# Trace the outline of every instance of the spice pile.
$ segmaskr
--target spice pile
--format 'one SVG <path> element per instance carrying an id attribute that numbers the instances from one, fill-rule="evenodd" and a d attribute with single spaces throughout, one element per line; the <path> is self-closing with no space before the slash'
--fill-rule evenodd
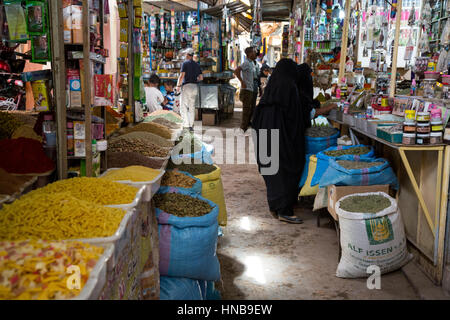
<path id="1" fill-rule="evenodd" d="M 34 130 L 34 128 L 28 125 L 22 125 L 14 131 L 11 137 L 12 139 L 23 138 L 27 138 L 36 140 L 40 142 L 43 140 L 41 136 L 37 135 L 37 134 Z"/>
<path id="2" fill-rule="evenodd" d="M 121 209 L 106 207 L 102 205 L 98 205 L 92 202 L 78 199 L 68 192 L 63 192 L 51 194 L 47 192 L 31 192 L 9 205 L 5 205 L 0 212 L 0 240 L 21 240 L 32 239 L 55 240 L 108 237 L 113 235 L 117 230 L 126 212 Z"/>
<path id="3" fill-rule="evenodd" d="M 194 134 L 187 131 L 184 131 L 180 138 L 180 139 L 176 145 L 176 146 L 175 150 L 179 151 L 179 154 L 193 153 L 201 151 L 203 147 L 203 144 Z"/>
<path id="4" fill-rule="evenodd" d="M 162 186 L 166 186 L 184 188 L 192 188 L 196 182 L 196 180 L 192 178 L 181 172 L 175 171 L 167 171 L 164 175 L 161 184 Z"/>
<path id="5" fill-rule="evenodd" d="M 338 157 L 346 155 L 363 155 L 368 153 L 372 150 L 368 147 L 354 147 L 356 148 L 351 148 L 343 150 L 339 150 L 325 151 L 324 154 L 330 157 Z"/>
<path id="6" fill-rule="evenodd" d="M 141 123 L 133 127 L 128 127 L 125 129 L 125 133 L 140 131 L 153 133 L 162 137 L 166 139 L 170 139 L 172 138 L 172 134 L 170 130 L 166 127 L 160 124 L 159 124 L 152 122 L 148 122 L 144 123 Z"/>
<path id="7" fill-rule="evenodd" d="M 24 124 L 14 116 L 8 113 L 4 112 L 0 112 L 0 140 L 2 139 L 6 139 L 10 138 L 14 131 L 18 128 Z"/>
<path id="8" fill-rule="evenodd" d="M 132 132 L 127 134 L 111 139 L 110 143 L 117 140 L 123 140 L 136 139 L 140 139 L 151 142 L 152 143 L 160 147 L 168 148 L 173 146 L 173 142 L 165 139 L 160 136 L 154 134 L 149 132 Z"/>
<path id="9" fill-rule="evenodd" d="M 55 166 L 53 162 L 47 157 L 43 150 L 42 144 L 38 141 L 26 138 L 21 138 L 17 139 L 8 139 L 0 140 L 0 148 L 2 155 L 0 158 L 0 167 L 10 173 L 23 174 L 42 174 L 54 170 Z"/>
<path id="10" fill-rule="evenodd" d="M 150 158 L 138 153 L 134 152 L 114 152 L 112 153 L 108 153 L 107 164 L 108 169 L 111 168 L 122 168 L 135 165 L 139 166 L 143 166 L 156 169 L 160 169 L 163 165 L 166 160 L 162 159 Z"/>
<path id="11" fill-rule="evenodd" d="M 125 140 L 123 139 L 116 139 L 112 141 L 109 145 L 109 150 L 112 152 L 136 152 L 149 157 L 167 157 L 169 154 L 169 150 L 160 147 L 146 140 L 137 138 L 129 138 Z"/>
<path id="12" fill-rule="evenodd" d="M 124 168 L 107 172 L 102 178 L 107 180 L 116 181 L 125 181 L 127 180 L 135 182 L 151 181 L 155 179 L 162 171 L 158 170 L 141 166 L 130 166 L 125 168 Z"/>
<path id="13" fill-rule="evenodd" d="M 0 300 L 53 300 L 70 299 L 78 296 L 86 283 L 93 269 L 105 249 L 80 242 L 57 242 L 35 241 L 27 241 L 25 242 L 0 242 L 0 273 L 2 281 L 0 283 Z M 67 282 L 70 276 L 66 269 L 71 266 L 78 266 L 81 272 L 80 277 L 81 289 L 68 289 Z"/>
<path id="14" fill-rule="evenodd" d="M 312 127 L 307 129 L 305 135 L 306 133 L 306 136 L 318 138 L 319 137 L 326 137 L 335 135 L 337 132 L 338 131 L 334 128 L 327 126 L 314 126 Z"/>
<path id="15" fill-rule="evenodd" d="M 203 216 L 209 213 L 213 209 L 207 202 L 185 195 L 173 193 L 156 194 L 154 198 L 156 208 L 173 215 L 180 217 L 198 217 Z"/>
<path id="16" fill-rule="evenodd" d="M 381 195 L 367 195 L 365 196 L 352 196 L 345 199 L 340 202 L 340 209 L 344 210 L 348 212 L 373 213 L 377 213 L 391 206 L 391 203 L 389 199 Z"/>
<path id="17" fill-rule="evenodd" d="M 16 193 L 20 192 L 23 186 L 32 179 L 34 178 L 30 176 L 16 176 L 9 174 L 4 170 L 0 168 L 0 195 L 13 195 Z"/>
<path id="18" fill-rule="evenodd" d="M 177 114 L 175 112 L 164 110 L 159 110 L 152 113 L 147 117 L 146 117 L 144 121 L 146 122 L 150 122 L 158 118 L 163 118 L 172 122 L 178 123 L 182 123 L 183 121 L 181 117 Z"/>
<path id="19" fill-rule="evenodd" d="M 77 199 L 90 202 L 99 205 L 114 205 L 127 204 L 131 203 L 135 200 L 138 189 L 132 186 L 127 185 L 103 179 L 84 177 L 75 178 L 57 181 L 44 187 L 31 192 L 21 198 L 35 197 L 58 194 L 62 192 L 66 192 Z"/>
<path id="20" fill-rule="evenodd" d="M 383 165 L 385 163 L 383 162 L 370 162 L 354 161 L 342 160 L 338 160 L 337 162 L 338 164 L 346 169 L 350 170 L 353 169 L 361 169 L 370 168 Z"/>
<path id="21" fill-rule="evenodd" d="M 172 169 L 187 172 L 192 175 L 195 176 L 204 174 L 208 174 L 216 170 L 216 167 L 212 165 L 204 164 L 184 164 L 176 165 L 171 161 L 170 160 L 168 167 L 170 169 Z"/>
<path id="22" fill-rule="evenodd" d="M 170 129 L 177 129 L 180 127 L 177 124 L 171 121 L 161 117 L 159 118 L 157 118 L 152 121 L 154 123 L 160 124 Z"/>

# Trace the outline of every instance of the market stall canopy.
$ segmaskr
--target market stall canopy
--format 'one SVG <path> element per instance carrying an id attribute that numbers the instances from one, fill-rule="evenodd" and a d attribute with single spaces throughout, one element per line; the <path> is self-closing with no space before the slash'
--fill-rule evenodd
<path id="1" fill-rule="evenodd" d="M 150 1 L 144 0 L 143 5 L 144 12 L 150 13 L 151 11 L 151 7 L 152 5 L 159 8 L 169 11 L 173 9 L 178 12 L 181 11 L 190 11 L 197 10 L 197 1 L 193 1 L 185 0 L 181 1 L 167 0 L 152 0 Z"/>

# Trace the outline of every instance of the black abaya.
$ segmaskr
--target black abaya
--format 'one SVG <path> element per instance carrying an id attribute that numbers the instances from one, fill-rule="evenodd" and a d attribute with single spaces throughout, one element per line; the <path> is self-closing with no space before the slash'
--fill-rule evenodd
<path id="1" fill-rule="evenodd" d="M 270 210 L 282 215 L 293 216 L 293 206 L 297 200 L 299 189 L 299 184 L 305 162 L 305 131 L 309 121 L 309 115 L 308 106 L 304 106 L 299 94 L 298 86 L 299 80 L 298 66 L 291 59 L 282 59 L 277 64 L 270 78 L 261 101 L 256 109 L 252 123 L 253 127 L 256 131 L 255 147 L 257 151 L 258 166 L 267 186 L 267 197 Z M 270 166 L 261 164 L 259 153 L 260 129 L 268 129 L 268 142 L 269 155 L 272 148 L 279 148 L 279 169 L 275 175 L 267 175 L 262 172 L 263 168 Z M 279 130 L 279 141 L 277 145 L 271 145 L 270 134 L 273 129 Z"/>

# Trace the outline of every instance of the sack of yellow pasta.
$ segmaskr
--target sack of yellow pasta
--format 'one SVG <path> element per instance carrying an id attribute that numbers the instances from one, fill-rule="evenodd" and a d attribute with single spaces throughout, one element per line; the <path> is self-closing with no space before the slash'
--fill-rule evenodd
<path id="1" fill-rule="evenodd" d="M 227 215 L 223 186 L 221 178 L 221 169 L 215 165 L 213 166 L 217 169 L 212 172 L 205 174 L 196 175 L 195 177 L 202 181 L 202 196 L 218 205 L 219 209 L 218 221 L 220 226 L 227 226 Z"/>
<path id="2" fill-rule="evenodd" d="M 311 184 L 313 178 L 316 170 L 317 164 L 317 158 L 315 155 L 311 155 L 310 158 L 308 170 L 308 175 L 305 183 L 300 192 L 300 197 L 308 196 L 312 196 L 317 194 L 319 189 L 319 186 L 317 185 L 313 187 Z"/>
<path id="3" fill-rule="evenodd" d="M 340 199 L 335 207 L 339 220 L 341 239 L 342 256 L 336 272 L 336 277 L 347 278 L 353 278 L 368 277 L 368 266 L 378 266 L 382 275 L 400 268 L 408 262 L 410 258 L 407 248 L 404 227 L 400 213 L 395 199 L 382 192 L 365 193 L 351 194 Z"/>

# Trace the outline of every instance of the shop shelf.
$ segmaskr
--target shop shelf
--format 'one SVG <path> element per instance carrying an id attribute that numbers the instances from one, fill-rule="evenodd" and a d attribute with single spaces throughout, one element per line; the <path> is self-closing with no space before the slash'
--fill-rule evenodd
<path id="1" fill-rule="evenodd" d="M 377 131 L 377 137 L 385 140 L 389 142 L 394 143 L 400 144 L 402 143 L 403 133 L 390 133 L 382 129 L 378 128 Z"/>

